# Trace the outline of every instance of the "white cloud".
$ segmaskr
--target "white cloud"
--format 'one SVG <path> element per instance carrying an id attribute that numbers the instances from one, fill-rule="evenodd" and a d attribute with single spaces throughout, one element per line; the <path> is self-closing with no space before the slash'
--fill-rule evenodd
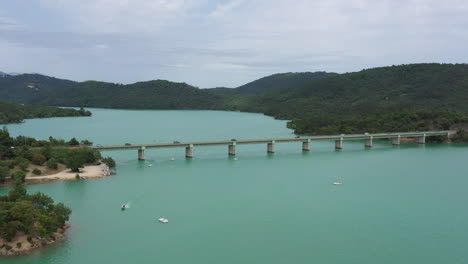
<path id="1" fill-rule="evenodd" d="M 195 0 L 97 0 L 41 0 L 43 6 L 56 9 L 59 12 L 64 12 L 75 22 L 75 26 L 74 30 L 78 31 L 93 32 L 154 32 L 177 23 L 183 22 L 185 16 L 185 12 L 194 6 Z"/>
<path id="2" fill-rule="evenodd" d="M 216 17 L 220 17 L 231 11 L 244 2 L 246 2 L 243 0 L 232 0 L 228 2 L 223 4 L 217 4 L 216 8 L 209 14 L 209 16 Z"/>
<path id="3" fill-rule="evenodd" d="M 21 29 L 10 28 L 18 21 L 24 22 L 23 17 L 15 17 L 13 13 L 8 13 L 8 18 L 0 11 L 0 42 L 8 43 L 19 57 L 23 49 L 35 61 L 28 60 L 28 67 L 35 65 L 45 72 L 75 79 L 81 78 L 125 82 L 157 78 L 164 78 L 176 81 L 183 81 L 204 87 L 215 86 L 236 86 L 268 74 L 289 71 L 311 71 L 322 70 L 344 72 L 385 65 L 418 62 L 468 62 L 468 51 L 464 45 L 468 40 L 466 29 L 468 25 L 468 2 L 461 0 L 378 0 L 224 0 L 220 1 L 208 0 L 39 0 L 45 9 L 35 10 L 39 18 L 46 19 L 52 14 L 57 14 L 54 21 L 66 20 L 61 30 L 35 26 L 28 30 L 27 25 Z M 24 62 L 7 55 L 4 50 L 1 62 L 11 66 L 11 71 L 22 71 Z M 50 63 L 50 58 L 54 58 L 54 64 Z"/>
<path id="4" fill-rule="evenodd" d="M 204 68 L 211 70 L 229 71 L 234 70 L 244 70 L 249 68 L 249 66 L 240 64 L 224 63 L 209 63 L 204 65 Z"/>

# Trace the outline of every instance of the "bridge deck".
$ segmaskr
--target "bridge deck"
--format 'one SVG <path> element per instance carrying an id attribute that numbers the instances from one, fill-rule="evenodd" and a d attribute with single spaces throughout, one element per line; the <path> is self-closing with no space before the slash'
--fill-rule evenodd
<path id="1" fill-rule="evenodd" d="M 92 148 L 100 151 L 123 150 L 135 150 L 143 147 L 147 149 L 162 148 L 180 148 L 192 146 L 194 147 L 199 146 L 211 146 L 230 145 L 234 143 L 237 145 L 250 144 L 256 144 L 279 143 L 298 142 L 319 141 L 348 140 L 384 139 L 390 139 L 399 137 L 404 138 L 420 137 L 425 136 L 427 137 L 432 136 L 448 136 L 451 131 L 429 131 L 425 132 L 416 132 L 394 133 L 359 134 L 345 135 L 306 136 L 297 138 L 282 138 L 260 139 L 241 139 L 234 141 L 230 140 L 214 141 L 191 142 L 169 143 L 134 144 L 132 145 L 116 145 L 94 146 Z"/>

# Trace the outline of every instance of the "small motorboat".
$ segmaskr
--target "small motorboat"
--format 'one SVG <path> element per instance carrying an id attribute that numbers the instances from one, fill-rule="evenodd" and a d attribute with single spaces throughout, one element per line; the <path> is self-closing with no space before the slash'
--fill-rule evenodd
<path id="1" fill-rule="evenodd" d="M 125 210 L 127 208 L 125 204 L 124 203 L 121 207 L 121 210 Z"/>
<path id="2" fill-rule="evenodd" d="M 149 167 L 150 167 L 154 166 L 151 164 L 146 165 Z"/>
<path id="3" fill-rule="evenodd" d="M 237 159 L 239 158 L 234 158 L 235 161 L 239 160 Z"/>
<path id="4" fill-rule="evenodd" d="M 333 182 L 333 185 L 342 185 L 342 182 Z"/>
<path id="5" fill-rule="evenodd" d="M 172 157 L 170 160 L 173 161 L 176 159 Z"/>
<path id="6" fill-rule="evenodd" d="M 168 219 L 164 218 L 159 218 L 158 221 L 162 223 L 167 223 L 170 221 Z"/>

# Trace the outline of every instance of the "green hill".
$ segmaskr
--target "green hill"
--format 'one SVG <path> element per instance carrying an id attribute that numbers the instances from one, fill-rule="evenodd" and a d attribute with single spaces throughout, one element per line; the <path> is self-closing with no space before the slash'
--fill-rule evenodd
<path id="1" fill-rule="evenodd" d="M 370 69 L 358 72 L 342 74 L 318 80 L 312 81 L 301 87 L 273 92 L 253 97 L 247 97 L 242 100 L 235 101 L 235 108 L 242 111 L 261 112 L 282 119 L 290 119 L 294 121 L 289 125 L 301 133 L 322 133 L 320 129 L 329 126 L 335 127 L 332 129 L 326 129 L 328 133 L 359 132 L 367 129 L 355 126 L 351 129 L 345 129 L 337 125 L 335 122 L 347 120 L 364 120 L 368 117 L 388 113 L 404 113 L 410 115 L 417 111 L 424 111 L 431 115 L 435 112 L 454 111 L 468 113 L 468 64 L 414 64 Z M 427 128 L 444 129 L 439 126 L 423 126 Z M 400 126 L 392 130 L 406 129 Z M 373 132 L 380 131 L 376 127 Z M 445 114 L 441 114 L 442 119 Z"/>
<path id="2" fill-rule="evenodd" d="M 94 81 L 76 82 L 39 75 L 31 75 L 7 76 L 0 79 L 0 99 L 23 103 L 49 105 L 118 108 L 153 109 L 200 109 L 233 110 L 264 113 L 279 119 L 293 120 L 289 125 L 299 133 L 331 133 L 374 132 L 387 130 L 398 131 L 417 129 L 445 129 L 457 123 L 465 122 L 465 114 L 468 110 L 468 64 L 437 64 L 415 64 L 376 68 L 342 74 L 321 72 L 309 73 L 285 73 L 268 76 L 233 89 L 226 88 L 200 89 L 187 84 L 160 80 L 141 82 L 126 85 Z M 415 127 L 407 124 L 420 121 L 422 123 Z"/>
<path id="3" fill-rule="evenodd" d="M 22 75 L 10 76 L 5 76 L 0 79 L 0 99 L 18 103 L 29 104 L 40 103 L 47 98 L 52 97 L 56 91 L 69 87 L 77 83 L 75 82 L 37 74 L 20 74 Z"/>
<path id="4" fill-rule="evenodd" d="M 318 72 L 291 72 L 287 73 L 279 73 L 264 77 L 233 89 L 227 88 L 214 88 L 210 90 L 214 91 L 227 94 L 236 95 L 256 95 L 268 92 L 279 90 L 284 90 L 289 88 L 293 88 L 300 87 L 312 81 L 321 79 L 337 75 L 336 73 Z"/>
<path id="5" fill-rule="evenodd" d="M 142 82 L 126 85 L 95 81 L 77 82 L 66 80 L 35 74 L 24 74 L 16 76 L 7 76 L 0 79 L 0 99 L 18 103 L 63 106 L 118 108 L 151 109 L 221 109 L 224 101 L 225 95 L 211 92 L 206 89 L 199 89 L 184 83 L 178 83 L 161 80 Z"/>

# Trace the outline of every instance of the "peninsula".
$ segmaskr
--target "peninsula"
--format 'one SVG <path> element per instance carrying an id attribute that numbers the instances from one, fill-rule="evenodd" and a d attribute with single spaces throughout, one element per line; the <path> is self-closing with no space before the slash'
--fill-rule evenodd
<path id="1" fill-rule="evenodd" d="M 31 252 L 36 249 L 44 247 L 64 240 L 67 227 L 67 222 L 72 211 L 62 203 L 55 203 L 52 198 L 42 193 L 28 194 L 25 188 L 21 186 L 17 186 L 5 196 L 0 196 L 0 256 L 12 256 L 26 254 Z"/>

